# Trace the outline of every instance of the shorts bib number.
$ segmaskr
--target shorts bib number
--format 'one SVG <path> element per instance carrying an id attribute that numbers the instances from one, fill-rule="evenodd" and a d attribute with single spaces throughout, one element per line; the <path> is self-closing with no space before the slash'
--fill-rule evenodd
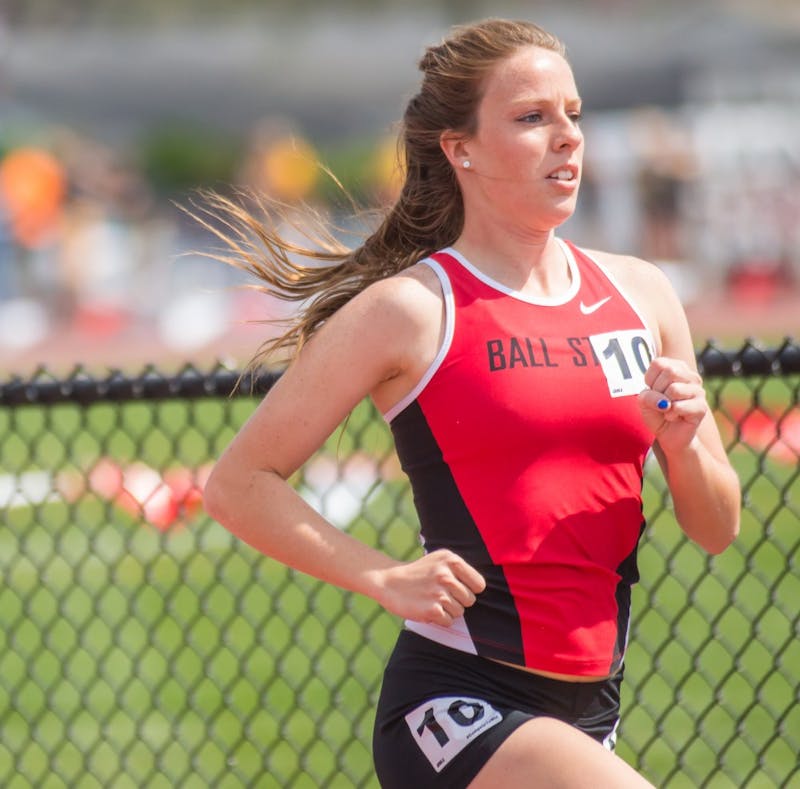
<path id="1" fill-rule="evenodd" d="M 479 699 L 464 697 L 438 697 L 424 703 L 406 715 L 405 719 L 411 733 L 420 748 L 435 770 L 439 772 L 479 734 L 502 721 L 502 715 L 486 702 Z"/>

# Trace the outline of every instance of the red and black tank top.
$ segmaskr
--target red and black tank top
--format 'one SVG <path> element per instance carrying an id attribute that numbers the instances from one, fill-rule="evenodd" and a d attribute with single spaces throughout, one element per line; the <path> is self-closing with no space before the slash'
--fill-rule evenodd
<path id="1" fill-rule="evenodd" d="M 640 417 L 636 395 L 645 387 L 643 375 L 655 351 L 653 338 L 640 313 L 600 264 L 569 243 L 559 241 L 570 266 L 571 286 L 559 299 L 531 299 L 489 279 L 452 248 L 424 260 L 439 277 L 445 301 L 445 338 L 436 359 L 414 390 L 386 413 L 402 467 L 410 479 L 425 550 L 449 548 L 473 565 L 487 580 L 487 588 L 450 628 L 408 621 L 406 627 L 455 648 L 539 670 L 579 676 L 607 675 L 619 669 L 627 645 L 631 585 L 638 580 L 636 550 L 644 525 L 641 496 L 643 464 L 653 438 Z"/>

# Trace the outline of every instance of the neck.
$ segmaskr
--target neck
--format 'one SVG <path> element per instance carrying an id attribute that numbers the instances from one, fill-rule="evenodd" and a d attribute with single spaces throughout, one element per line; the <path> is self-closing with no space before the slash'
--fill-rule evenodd
<path id="1" fill-rule="evenodd" d="M 524 238 L 506 234 L 490 237 L 484 234 L 473 234 L 465 231 L 452 246 L 478 269 L 492 279 L 514 290 L 536 298 L 550 298 L 559 296 L 570 287 L 571 279 L 568 263 L 553 230 L 537 235 L 528 236 Z"/>

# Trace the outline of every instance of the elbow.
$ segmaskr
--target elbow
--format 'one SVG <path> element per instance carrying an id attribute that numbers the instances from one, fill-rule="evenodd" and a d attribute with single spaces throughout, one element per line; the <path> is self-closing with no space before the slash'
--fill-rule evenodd
<path id="1" fill-rule="evenodd" d="M 206 514 L 239 537 L 247 527 L 247 523 L 252 520 L 253 512 L 261 512 L 262 505 L 275 493 L 268 483 L 275 472 L 245 467 L 223 456 L 213 467 L 204 487 L 202 495 L 203 505 Z"/>
<path id="2" fill-rule="evenodd" d="M 739 534 L 740 528 L 739 518 L 737 517 L 731 520 L 730 525 L 719 533 L 712 536 L 707 536 L 700 544 L 705 551 L 712 555 L 718 555 L 722 553 L 735 541 Z"/>
<path id="3" fill-rule="evenodd" d="M 707 549 L 712 555 L 719 555 L 731 545 L 737 538 L 740 532 L 741 516 L 741 490 L 738 477 L 731 468 L 731 486 L 724 511 L 727 511 L 727 515 L 722 521 L 724 528 L 720 529 L 712 543 Z"/>
<path id="4" fill-rule="evenodd" d="M 713 541 L 709 541 L 702 545 L 702 546 L 706 552 L 712 555 L 720 555 L 733 543 L 738 533 L 738 532 Z"/>
<path id="5" fill-rule="evenodd" d="M 741 514 L 741 490 L 738 477 L 731 467 L 730 472 L 728 489 L 709 520 L 715 525 L 706 532 L 702 541 L 698 540 L 699 544 L 710 554 L 718 555 L 724 552 L 737 538 L 740 532 Z"/>
<path id="6" fill-rule="evenodd" d="M 227 519 L 226 515 L 228 504 L 232 494 L 229 488 L 225 483 L 218 463 L 212 470 L 208 478 L 204 487 L 202 497 L 204 510 L 208 516 L 224 525 Z"/>

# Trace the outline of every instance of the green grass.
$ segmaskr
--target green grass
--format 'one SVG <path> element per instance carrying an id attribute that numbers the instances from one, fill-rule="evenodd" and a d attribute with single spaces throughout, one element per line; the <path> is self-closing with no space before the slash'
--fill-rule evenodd
<path id="1" fill-rule="evenodd" d="M 0 543 L 0 784 L 9 787 L 324 787 L 378 786 L 371 774 L 371 726 L 382 667 L 400 623 L 366 599 L 331 588 L 256 554 L 200 513 L 161 532 L 88 490 L 72 500 L 57 498 L 6 508 Z M 619 753 L 661 787 L 769 787 L 800 785 L 797 761 L 800 745 L 798 612 L 799 497 L 796 468 L 734 444 L 730 452 L 746 486 L 746 508 L 741 539 L 720 557 L 708 557 L 684 540 L 673 520 L 658 472 L 651 469 L 644 495 L 651 522 L 640 552 L 642 582 L 636 589 Z M 200 467 L 218 454 L 254 405 L 249 401 L 204 402 L 0 411 L 0 468 L 10 474 L 69 472 L 80 477 L 104 457 L 166 469 L 176 465 Z M 358 464 L 381 469 L 386 481 L 358 491 L 364 505 L 344 524 L 355 536 L 401 557 L 418 552 L 412 502 L 392 460 L 388 431 L 366 406 L 353 414 L 343 435 L 334 434 L 320 454 L 358 476 Z M 778 408 L 792 394 L 786 385 L 759 390 L 760 400 Z M 722 391 L 721 408 L 730 410 L 746 394 L 738 384 Z M 307 492 L 318 483 L 300 473 L 293 482 Z M 348 509 L 337 499 L 322 495 L 322 506 Z"/>

